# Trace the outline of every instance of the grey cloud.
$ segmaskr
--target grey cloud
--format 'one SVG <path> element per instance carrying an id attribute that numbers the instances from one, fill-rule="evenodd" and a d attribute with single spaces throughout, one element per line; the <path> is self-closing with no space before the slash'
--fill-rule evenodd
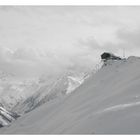
<path id="1" fill-rule="evenodd" d="M 63 7 L 15 7 L 8 8 L 10 7 L 0 8 L 0 16 L 1 20 L 0 25 L 1 32 L 0 33 L 0 43 L 5 49 L 0 49 L 0 69 L 4 69 L 8 71 L 11 71 L 20 75 L 38 75 L 44 73 L 50 74 L 59 73 L 71 69 L 80 71 L 81 70 L 88 70 L 92 68 L 94 64 L 98 62 L 100 58 L 100 54 L 104 51 L 110 51 L 116 53 L 121 54 L 123 48 L 126 48 L 129 53 L 133 50 L 135 51 L 134 54 L 136 54 L 139 47 L 139 38 L 140 34 L 138 28 L 139 28 L 140 18 L 139 19 L 140 8 L 130 7 Z M 10 49 L 11 51 L 6 50 L 6 48 Z"/>
<path id="2" fill-rule="evenodd" d="M 120 38 L 123 42 L 124 40 L 124 43 L 128 44 L 128 48 L 130 45 L 132 47 L 133 45 L 133 48 L 139 47 L 140 45 L 140 28 L 138 29 L 133 31 L 123 30 L 119 31 L 117 34 L 118 38 Z"/>

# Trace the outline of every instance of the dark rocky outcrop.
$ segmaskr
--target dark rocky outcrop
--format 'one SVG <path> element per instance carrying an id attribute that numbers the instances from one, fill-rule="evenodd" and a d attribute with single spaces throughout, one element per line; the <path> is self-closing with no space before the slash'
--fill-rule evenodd
<path id="1" fill-rule="evenodd" d="M 104 61 L 111 60 L 121 60 L 121 58 L 117 56 L 114 55 L 114 54 L 106 52 L 105 52 L 101 55 L 101 59 Z"/>
<path id="2" fill-rule="evenodd" d="M 0 123 L 0 127 L 8 126 L 12 121 L 17 119 L 17 118 L 21 116 L 13 112 L 7 110 L 2 106 L 0 106 L 0 119 L 1 117 Z"/>

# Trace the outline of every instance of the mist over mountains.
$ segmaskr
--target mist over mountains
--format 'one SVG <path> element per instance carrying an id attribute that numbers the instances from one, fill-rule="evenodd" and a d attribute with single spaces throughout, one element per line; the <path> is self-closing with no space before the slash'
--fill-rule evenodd
<path id="1" fill-rule="evenodd" d="M 125 134 L 139 134 L 139 85 L 139 69 L 140 63 L 139 59 L 140 53 L 140 8 L 131 6 L 104 6 L 100 7 L 96 6 L 0 6 L 0 93 L 0 133 L 3 134 Z"/>

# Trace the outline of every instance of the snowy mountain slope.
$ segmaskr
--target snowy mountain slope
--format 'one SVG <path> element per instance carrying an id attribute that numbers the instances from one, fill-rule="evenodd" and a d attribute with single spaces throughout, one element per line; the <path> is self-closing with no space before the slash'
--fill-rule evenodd
<path id="1" fill-rule="evenodd" d="M 68 94 L 75 90 L 75 89 L 83 83 L 84 79 L 83 80 L 83 75 L 74 76 L 72 75 L 64 74 L 66 75 L 62 76 L 58 79 L 50 83 L 49 84 L 44 81 L 36 91 L 32 94 L 27 99 L 22 101 L 13 108 L 13 110 L 20 114 L 23 114 L 29 112 L 34 109 L 45 103 L 50 101 L 54 99 L 63 97 L 63 96 Z"/>
<path id="2" fill-rule="evenodd" d="M 14 75 L 1 71 L 0 72 L 0 103 L 7 109 L 13 111 L 22 112 L 22 114 L 31 110 L 38 106 L 44 102 L 46 97 L 46 101 L 54 98 L 58 96 L 60 92 L 63 94 L 69 93 L 81 84 L 79 81 L 80 80 L 81 81 L 83 77 L 83 75 L 79 75 L 74 73 L 65 73 L 62 77 L 61 75 L 50 77 L 43 76 L 38 78 L 32 79 L 26 79 L 20 80 L 22 79 L 16 79 Z M 41 101 L 44 100 L 43 102 Z M 27 106 L 28 108 L 25 107 Z M 57 95 L 56 93 L 57 91 Z"/>
<path id="3" fill-rule="evenodd" d="M 0 103 L 3 104 L 4 107 L 9 110 L 13 110 L 14 106 L 16 106 L 20 102 L 24 100 L 30 96 L 37 90 L 38 86 L 39 85 L 34 84 L 30 85 L 31 84 L 26 84 L 23 82 L 1 82 L 0 85 L 1 90 L 0 93 Z"/>
<path id="4" fill-rule="evenodd" d="M 24 115 L 16 121 L 12 123 L 10 127 L 7 127 L 0 129 L 0 134 L 140 134 L 140 79 L 140 58 L 136 57 L 130 57 L 126 60 L 112 61 L 108 61 L 107 65 L 102 67 L 95 75 L 90 77 L 78 88 L 70 94 L 64 98 L 47 103 L 29 113 Z"/>
<path id="5" fill-rule="evenodd" d="M 62 97 L 67 94 L 74 90 L 76 88 L 81 84 L 83 79 L 82 80 L 83 75 L 77 76 L 73 74 L 69 74 L 69 77 L 67 73 L 63 76 L 62 75 L 59 79 L 55 78 L 51 80 L 47 81 L 43 76 L 43 80 L 42 78 L 31 80 L 17 81 L 10 75 L 6 73 L 2 72 L 0 74 L 0 90 L 1 88 L 0 95 L 0 103 L 4 108 L 21 115 L 28 112 L 53 99 Z M 4 115 L 1 119 L 2 124 L 7 125 L 13 120 L 14 120 L 14 118 L 10 121 L 8 121 L 8 124 L 5 118 L 5 117 Z"/>

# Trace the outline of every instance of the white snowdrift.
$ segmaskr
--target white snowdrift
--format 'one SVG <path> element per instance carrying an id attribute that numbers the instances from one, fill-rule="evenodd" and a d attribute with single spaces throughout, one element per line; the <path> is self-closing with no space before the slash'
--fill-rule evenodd
<path id="1" fill-rule="evenodd" d="M 43 105 L 35 110 L 28 113 L 12 123 L 10 127 L 7 127 L 0 129 L 0 134 L 140 134 L 140 59 L 136 57 L 131 57 L 126 60 L 116 61 L 111 61 L 105 66 L 98 71 L 94 76 L 90 76 L 84 83 L 71 94 L 64 98 L 52 101 Z"/>

